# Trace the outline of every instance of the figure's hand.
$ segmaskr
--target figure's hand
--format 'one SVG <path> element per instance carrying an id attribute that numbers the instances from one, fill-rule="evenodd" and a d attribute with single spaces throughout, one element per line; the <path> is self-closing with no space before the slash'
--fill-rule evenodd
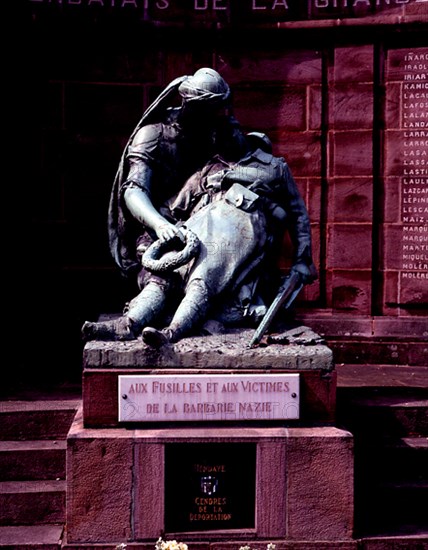
<path id="1" fill-rule="evenodd" d="M 292 266 L 291 271 L 297 272 L 301 278 L 301 282 L 305 285 L 312 283 L 313 281 L 317 279 L 317 275 L 315 267 L 313 264 L 309 266 L 303 263 L 297 263 Z"/>
<path id="2" fill-rule="evenodd" d="M 156 229 L 156 234 L 161 242 L 165 242 L 173 239 L 177 236 L 182 242 L 185 238 L 179 228 L 166 221 L 160 225 Z"/>

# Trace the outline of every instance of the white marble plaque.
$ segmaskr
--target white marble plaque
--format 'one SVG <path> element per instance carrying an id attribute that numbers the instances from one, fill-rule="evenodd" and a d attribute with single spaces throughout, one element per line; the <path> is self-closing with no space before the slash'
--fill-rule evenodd
<path id="1" fill-rule="evenodd" d="M 167 421 L 220 421 L 287 420 L 299 418 L 299 374 L 290 374 L 267 374 L 171 375 L 127 375 L 119 376 L 118 398 L 119 402 L 119 422 L 144 421 L 146 422 Z"/>

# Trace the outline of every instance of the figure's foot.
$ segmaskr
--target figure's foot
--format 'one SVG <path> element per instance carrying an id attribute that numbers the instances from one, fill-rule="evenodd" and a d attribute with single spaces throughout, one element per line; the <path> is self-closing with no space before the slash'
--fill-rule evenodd
<path id="1" fill-rule="evenodd" d="M 142 337 L 144 342 L 148 345 L 152 347 L 157 349 L 165 345 L 171 341 L 168 329 L 160 330 L 150 327 L 145 327 L 142 332 Z"/>
<path id="2" fill-rule="evenodd" d="M 83 325 L 81 330 L 83 341 L 96 340 L 106 340 L 119 341 L 136 339 L 138 335 L 134 322 L 128 316 L 124 316 L 114 319 L 102 322 L 92 322 L 86 321 Z"/>

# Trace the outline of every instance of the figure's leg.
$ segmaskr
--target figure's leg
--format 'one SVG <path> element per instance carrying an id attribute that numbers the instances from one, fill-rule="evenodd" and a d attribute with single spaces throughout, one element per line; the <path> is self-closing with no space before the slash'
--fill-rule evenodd
<path id="1" fill-rule="evenodd" d="M 147 327 L 143 330 L 142 335 L 143 339 L 146 343 L 155 347 L 159 347 L 168 342 L 175 342 L 187 334 L 199 323 L 204 320 L 208 311 L 210 299 L 210 293 L 206 284 L 202 279 L 194 279 L 188 284 L 185 295 L 178 307 L 169 326 L 159 331 L 151 327 Z"/>
<path id="2" fill-rule="evenodd" d="M 164 308 L 171 282 L 165 279 L 154 276 L 149 279 L 146 285 L 138 295 L 130 301 L 121 317 L 103 322 L 85 322 L 82 328 L 82 335 L 84 340 L 131 340 L 137 338 L 143 327 L 152 322 L 161 314 Z"/>

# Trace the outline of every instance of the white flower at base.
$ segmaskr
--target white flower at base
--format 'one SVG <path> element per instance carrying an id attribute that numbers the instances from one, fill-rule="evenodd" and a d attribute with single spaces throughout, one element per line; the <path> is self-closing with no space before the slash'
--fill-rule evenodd
<path id="1" fill-rule="evenodd" d="M 176 540 L 169 541 L 165 541 L 160 537 L 157 541 L 155 545 L 155 550 L 188 550 L 188 548 L 187 544 L 181 542 L 177 542 Z"/>
<path id="2" fill-rule="evenodd" d="M 155 550 L 188 550 L 187 544 L 180 542 L 175 541 L 177 540 L 168 541 L 164 541 L 160 536 L 155 545 Z M 258 549 L 252 548 L 248 545 L 240 546 L 239 550 L 256 550 Z M 267 550 L 276 550 L 276 545 L 272 543 L 268 543 L 266 549 Z M 122 547 L 122 546 L 116 548 L 122 550 Z M 124 545 L 123 547 L 124 549 L 126 545 Z"/>

